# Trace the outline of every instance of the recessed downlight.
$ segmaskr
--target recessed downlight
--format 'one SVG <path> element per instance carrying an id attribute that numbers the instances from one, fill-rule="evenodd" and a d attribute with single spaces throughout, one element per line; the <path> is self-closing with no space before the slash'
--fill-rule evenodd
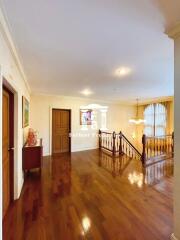
<path id="1" fill-rule="evenodd" d="M 86 96 L 92 95 L 94 93 L 89 89 L 85 89 L 81 91 L 81 95 L 82 94 Z"/>

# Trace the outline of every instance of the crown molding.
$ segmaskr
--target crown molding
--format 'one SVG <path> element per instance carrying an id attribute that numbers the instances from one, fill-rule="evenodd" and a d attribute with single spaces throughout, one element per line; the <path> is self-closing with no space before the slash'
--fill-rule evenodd
<path id="1" fill-rule="evenodd" d="M 179 240 L 175 237 L 174 233 L 173 233 L 170 238 L 172 240 Z"/>
<path id="2" fill-rule="evenodd" d="M 178 22 L 175 26 L 166 31 L 167 34 L 170 38 L 175 39 L 179 38 L 180 36 L 180 22 Z"/>
<path id="3" fill-rule="evenodd" d="M 88 101 L 92 102 L 92 101 L 94 102 L 108 104 L 117 104 L 117 105 L 119 104 L 115 102 L 110 100 L 105 100 L 98 98 L 81 97 L 76 96 L 64 95 L 59 94 L 55 94 L 51 93 L 53 94 L 48 93 L 32 91 L 31 96 L 36 96 L 53 97 L 69 100 L 69 99 L 74 100 L 85 101 L 90 102 Z"/>
<path id="4" fill-rule="evenodd" d="M 23 80 L 24 80 L 25 85 L 30 93 L 31 93 L 31 90 L 28 82 L 22 65 L 16 49 L 15 44 L 12 38 L 10 31 L 10 29 L 7 18 L 3 10 L 2 11 L 2 7 L 0 7 L 0 31 L 7 44 L 10 51 L 17 67 Z"/>

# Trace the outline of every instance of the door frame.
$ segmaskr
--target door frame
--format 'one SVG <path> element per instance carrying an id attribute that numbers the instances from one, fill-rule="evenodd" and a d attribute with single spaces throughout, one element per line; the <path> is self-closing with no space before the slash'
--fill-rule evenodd
<path id="1" fill-rule="evenodd" d="M 3 90 L 5 90 L 9 95 L 9 150 L 10 148 L 9 153 L 10 169 L 9 168 L 10 174 L 10 205 L 14 200 L 14 93 L 3 83 L 2 91 Z M 5 80 L 4 77 L 3 80 Z"/>
<path id="2" fill-rule="evenodd" d="M 52 148 L 53 140 L 52 135 L 53 129 L 52 131 L 53 127 L 52 114 L 53 110 L 61 110 L 68 111 L 69 113 L 69 134 L 71 134 L 71 109 L 67 109 L 61 108 L 51 107 L 50 110 L 50 155 L 52 155 Z M 71 135 L 69 138 L 69 153 L 71 153 L 71 144 L 72 146 L 71 141 Z"/>

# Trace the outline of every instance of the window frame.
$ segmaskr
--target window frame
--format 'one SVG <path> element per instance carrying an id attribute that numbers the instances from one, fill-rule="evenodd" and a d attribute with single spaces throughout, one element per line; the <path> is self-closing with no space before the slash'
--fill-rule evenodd
<path id="1" fill-rule="evenodd" d="M 153 121 L 152 125 L 146 125 L 146 121 L 145 123 L 144 132 L 145 134 L 145 127 L 148 126 L 146 127 L 151 127 L 153 128 L 153 132 L 152 136 L 150 136 L 146 135 L 149 137 L 162 137 L 157 135 L 156 134 L 156 127 L 157 129 L 156 122 L 156 108 L 158 104 L 163 106 L 165 110 L 165 119 L 166 123 L 164 127 L 162 126 L 164 125 L 157 125 L 160 127 L 164 128 L 164 130 L 165 130 L 163 135 L 162 136 L 166 135 L 167 123 L 167 105 L 164 103 L 151 103 L 153 104 L 148 104 L 144 109 L 144 120 L 145 118 L 145 113 L 146 109 L 152 105 L 153 107 L 153 114 L 152 112 L 153 117 Z"/>

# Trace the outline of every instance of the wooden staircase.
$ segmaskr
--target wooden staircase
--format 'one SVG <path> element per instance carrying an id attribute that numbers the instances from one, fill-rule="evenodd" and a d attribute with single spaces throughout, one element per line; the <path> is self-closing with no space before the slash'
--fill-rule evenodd
<path id="1" fill-rule="evenodd" d="M 141 161 L 144 167 L 145 166 L 150 165 L 168 158 L 172 158 L 174 154 L 174 133 L 171 135 L 167 135 L 155 137 L 148 137 L 145 135 L 142 136 L 142 153 L 133 145 L 121 131 L 119 133 L 113 132 L 107 132 L 99 130 L 99 149 L 106 152 L 114 157 L 117 157 L 124 154 L 130 158 L 137 159 Z"/>

